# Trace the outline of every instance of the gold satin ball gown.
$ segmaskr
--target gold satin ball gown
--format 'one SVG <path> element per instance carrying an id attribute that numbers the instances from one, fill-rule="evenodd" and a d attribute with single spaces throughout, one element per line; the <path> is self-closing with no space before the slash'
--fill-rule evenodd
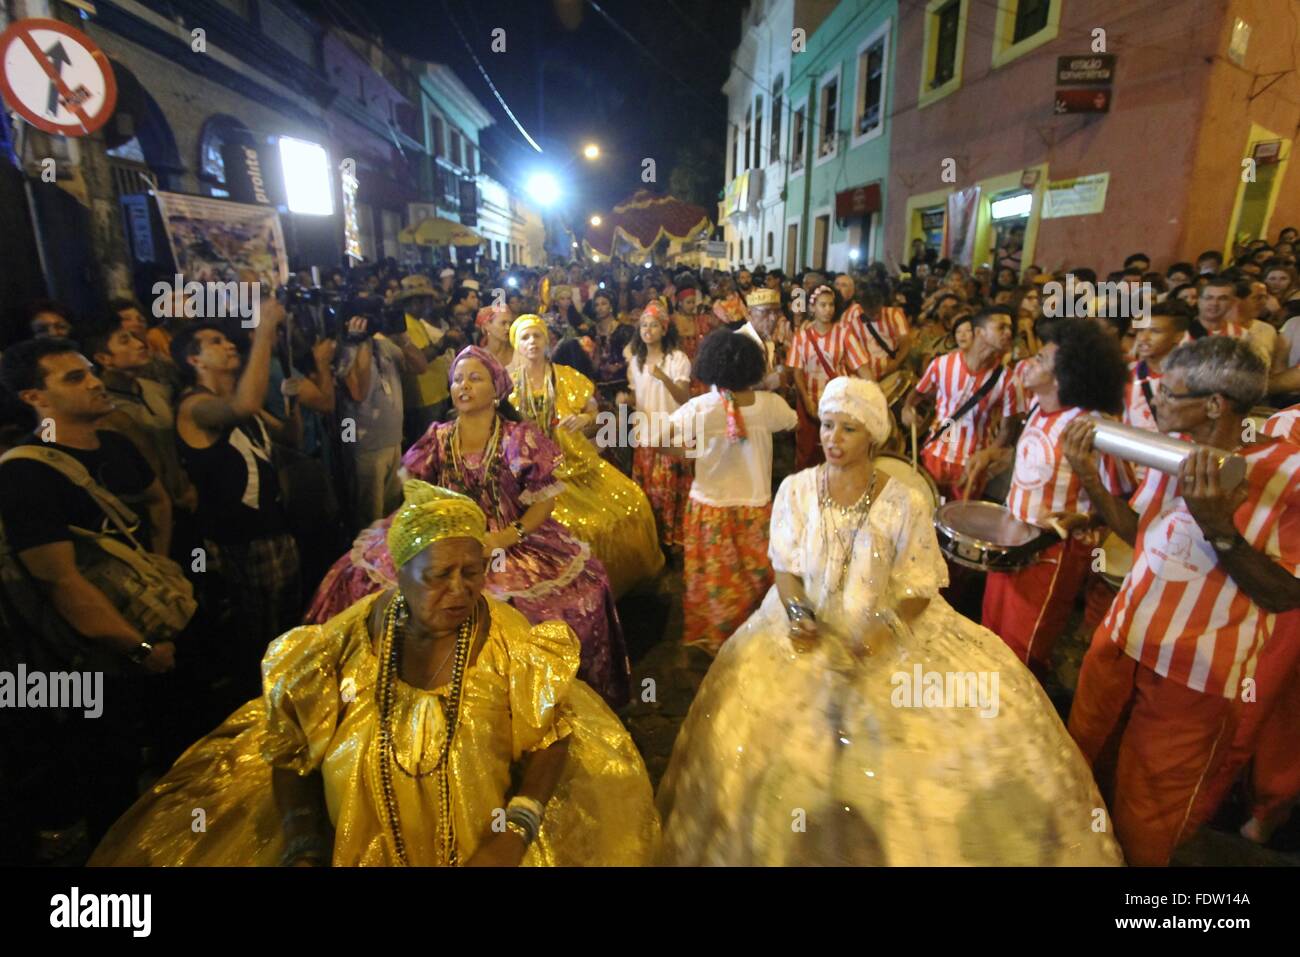
<path id="1" fill-rule="evenodd" d="M 652 581 L 664 567 L 653 511 L 643 489 L 601 457 L 589 439 L 581 433 L 558 428 L 556 423 L 567 416 L 582 414 L 595 391 L 595 385 L 578 371 L 564 365 L 550 364 L 554 380 L 545 388 L 525 391 L 523 367 L 517 365 L 510 370 L 516 386 L 509 399 L 527 421 L 533 421 L 560 446 L 564 457 L 554 476 L 565 483 L 565 490 L 558 498 L 552 516 L 578 539 L 586 542 L 605 567 L 615 596 L 619 598 L 639 583 Z"/>
<path id="2" fill-rule="evenodd" d="M 322 774 L 327 808 L 334 830 L 333 865 L 393 865 L 398 863 L 379 778 L 380 742 L 377 688 L 379 661 L 367 620 L 378 594 L 366 597 L 324 624 L 295 628 L 271 644 L 263 663 L 265 698 L 249 702 L 187 752 L 111 829 L 88 863 L 115 866 L 204 865 L 277 865 L 285 847 L 271 787 L 271 767 Z M 626 730 L 595 692 L 576 677 L 580 644 L 569 626 L 552 620 L 533 626 L 514 608 L 485 596 L 491 619 L 484 645 L 465 673 L 460 714 L 448 757 L 458 857 L 467 862 L 493 822 L 494 811 L 505 806 L 513 762 L 564 737 L 572 739 L 563 775 L 547 805 L 539 836 L 524 856 L 524 865 L 638 865 L 651 862 L 659 839 L 659 824 L 645 767 Z M 433 772 L 447 734 L 443 704 L 450 687 L 419 690 L 398 680 L 393 711 L 394 800 L 410 865 L 440 864 L 439 775 Z"/>

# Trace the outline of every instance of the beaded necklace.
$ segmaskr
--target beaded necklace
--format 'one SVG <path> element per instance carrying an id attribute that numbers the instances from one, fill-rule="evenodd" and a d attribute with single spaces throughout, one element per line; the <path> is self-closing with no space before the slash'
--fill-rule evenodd
<path id="1" fill-rule="evenodd" d="M 501 453 L 501 419 L 499 415 L 495 418 L 492 432 L 482 458 L 482 481 L 478 482 L 472 479 L 470 468 L 464 461 L 459 419 L 447 434 L 443 449 L 444 485 L 463 492 L 481 502 L 485 494 L 491 506 L 491 517 L 495 517 L 499 522 L 504 520 L 504 513 L 500 499 L 499 469 Z"/>
<path id="2" fill-rule="evenodd" d="M 396 636 L 400 619 L 404 622 L 410 614 L 400 593 L 393 598 L 385 612 L 384 635 L 380 650 L 380 669 L 377 687 L 380 747 L 379 774 L 386 815 L 399 862 L 406 867 L 409 863 L 399 820 L 397 803 L 393 783 L 393 765 L 397 766 L 406 776 L 418 779 L 436 773 L 438 778 L 440 827 L 441 831 L 440 861 L 449 866 L 457 866 L 458 858 L 450 792 L 449 755 L 457 725 L 463 689 L 463 683 L 473 637 L 476 633 L 479 619 L 477 602 L 472 615 L 458 628 L 451 681 L 451 692 L 443 704 L 447 731 L 435 768 L 427 772 L 409 771 L 397 760 L 393 732 L 396 686 L 401 664 L 401 643 Z"/>
<path id="3" fill-rule="evenodd" d="M 879 476 L 873 472 L 872 480 L 857 501 L 851 506 L 843 506 L 837 503 L 830 494 L 828 468 L 824 463 L 818 467 L 818 499 L 821 515 L 821 527 L 823 554 L 827 556 L 827 561 L 832 561 L 831 540 L 832 534 L 842 552 L 835 586 L 828 594 L 841 594 L 852 559 L 858 535 L 867 518 L 873 502 L 873 493 Z M 839 526 L 842 519 L 845 523 L 844 527 Z M 850 534 L 844 535 L 846 529 Z"/>
<path id="4" fill-rule="evenodd" d="M 553 435 L 556 400 L 555 384 L 549 368 L 545 375 L 545 387 L 540 395 L 534 393 L 529 380 L 528 370 L 526 366 L 521 369 L 520 391 L 521 395 L 521 413 L 527 418 L 532 421 L 548 436 Z"/>

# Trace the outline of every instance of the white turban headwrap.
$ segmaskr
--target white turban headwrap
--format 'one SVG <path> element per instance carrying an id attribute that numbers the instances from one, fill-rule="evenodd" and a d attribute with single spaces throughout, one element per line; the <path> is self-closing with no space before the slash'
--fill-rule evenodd
<path id="1" fill-rule="evenodd" d="M 879 446 L 887 440 L 892 429 L 892 421 L 884 394 L 875 382 L 855 377 L 837 377 L 829 382 L 821 394 L 818 410 L 820 416 L 835 413 L 845 414 L 862 423 L 868 431 L 875 445 Z"/>

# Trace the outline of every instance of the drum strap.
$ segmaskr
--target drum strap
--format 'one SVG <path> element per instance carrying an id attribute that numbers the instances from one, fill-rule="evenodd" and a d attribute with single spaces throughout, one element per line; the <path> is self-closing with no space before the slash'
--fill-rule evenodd
<path id="1" fill-rule="evenodd" d="M 1155 416 L 1155 410 L 1153 400 L 1153 392 L 1149 380 L 1149 369 L 1145 360 L 1141 360 L 1137 367 L 1137 374 L 1141 383 L 1141 388 L 1146 402 L 1153 417 Z"/>
<path id="2" fill-rule="evenodd" d="M 981 386 L 949 417 L 942 424 L 939 429 L 934 432 L 921 444 L 924 447 L 943 436 L 952 425 L 968 413 L 989 393 L 996 384 L 1005 368 L 999 364 Z"/>
<path id="3" fill-rule="evenodd" d="M 886 354 L 891 361 L 897 356 L 897 350 L 891 348 L 880 334 L 875 327 L 875 322 L 868 317 L 862 323 L 880 347 Z M 881 313 L 883 316 L 883 308 Z"/>
<path id="4" fill-rule="evenodd" d="M 810 328 L 809 333 L 809 341 L 815 351 L 818 361 L 829 380 L 836 378 L 836 374 L 826 359 L 817 342 L 815 333 Z"/>

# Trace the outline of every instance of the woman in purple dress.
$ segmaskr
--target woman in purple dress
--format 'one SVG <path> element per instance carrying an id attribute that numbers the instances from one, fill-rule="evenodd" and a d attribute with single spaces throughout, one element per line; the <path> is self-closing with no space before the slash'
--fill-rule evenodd
<path id="1" fill-rule="evenodd" d="M 405 454 L 402 465 L 410 476 L 463 493 L 475 500 L 487 516 L 489 561 L 486 590 L 492 597 L 511 603 L 534 624 L 558 618 L 572 627 L 582 643 L 579 676 L 616 708 L 627 701 L 630 667 L 607 572 L 587 544 L 572 537 L 550 514 L 564 486 L 553 475 L 561 454 L 559 448 L 533 425 L 521 422 L 507 399 L 513 387 L 507 371 L 486 350 L 472 346 L 461 351 L 451 366 L 451 396 L 458 415 L 454 422 L 434 424 Z M 318 589 L 307 615 L 307 623 L 322 623 L 366 595 L 394 585 L 396 574 L 385 540 L 391 516 L 360 532 L 350 552 L 333 565 Z"/>

